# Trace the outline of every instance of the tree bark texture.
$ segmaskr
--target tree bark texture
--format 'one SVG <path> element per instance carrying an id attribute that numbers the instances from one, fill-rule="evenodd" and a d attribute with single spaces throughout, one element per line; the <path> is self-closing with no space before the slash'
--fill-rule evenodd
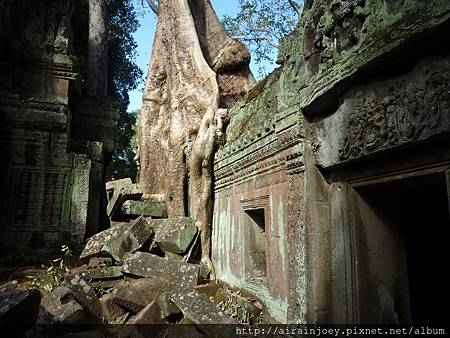
<path id="1" fill-rule="evenodd" d="M 87 88 L 89 97 L 90 96 L 101 98 L 105 98 L 107 93 L 107 70 L 108 44 L 106 22 L 106 4 L 105 0 L 89 0 L 89 34 L 88 57 Z"/>
<path id="2" fill-rule="evenodd" d="M 253 86 L 255 81 L 248 67 L 250 59 L 249 53 L 241 43 L 230 38 L 219 21 L 208 0 L 160 0 L 158 22 L 143 100 L 139 126 L 140 182 L 144 191 L 144 198 L 154 194 L 163 195 L 168 207 L 169 217 L 185 215 L 187 210 L 185 190 L 188 171 L 190 178 L 190 216 L 196 221 L 201 233 L 202 257 L 209 256 L 210 227 L 212 214 L 212 171 L 216 134 L 226 116 L 226 109 L 219 109 L 229 107 Z M 191 144 L 190 167 L 186 165 L 185 148 Z"/>

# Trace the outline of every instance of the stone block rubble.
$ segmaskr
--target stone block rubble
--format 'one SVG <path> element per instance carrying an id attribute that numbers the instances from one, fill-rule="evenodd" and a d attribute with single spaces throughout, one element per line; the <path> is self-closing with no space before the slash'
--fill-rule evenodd
<path id="1" fill-rule="evenodd" d="M 135 200 L 141 197 L 138 186 L 127 179 L 107 183 L 106 189 L 109 195 L 111 227 L 89 238 L 80 256 L 81 265 L 70 270 L 52 292 L 41 292 L 35 289 L 28 291 L 17 290 L 17 281 L 0 286 L 0 323 L 25 323 L 20 332 L 33 335 L 47 328 L 34 324 L 71 324 L 191 324 L 196 325 L 195 336 L 207 336 L 213 333 L 203 324 L 226 324 L 241 323 L 244 317 L 248 323 L 258 323 L 262 308 L 257 301 L 241 300 L 236 303 L 237 294 L 225 289 L 217 282 L 205 280 L 200 265 L 189 262 L 198 240 L 198 230 L 193 220 L 188 217 L 164 218 L 152 218 L 166 215 L 165 203 L 159 200 L 150 201 L 154 211 L 140 215 L 131 210 L 145 209 L 145 201 Z M 230 306 L 231 302 L 239 307 L 240 311 Z M 138 207 L 133 206 L 133 202 L 144 203 Z M 91 332 L 79 332 L 80 337 Z M 139 336 L 139 332 L 129 333 Z"/>
<path id="2" fill-rule="evenodd" d="M 200 265 L 188 262 L 198 239 L 197 227 L 192 219 L 185 217 L 154 219 L 145 215 L 133 215 L 137 218 L 113 222 L 110 228 L 94 235 L 89 239 L 80 256 L 80 260 L 84 264 L 70 270 L 64 277 L 59 286 L 50 293 L 44 293 L 42 300 L 39 291 L 18 291 L 13 281 L 0 287 L 0 299 L 1 305 L 0 321 L 21 321 L 26 314 L 29 327 L 45 314 L 51 323 L 58 324 L 162 324 L 176 323 L 201 325 L 206 324 L 229 324 L 237 322 L 233 313 L 223 307 L 225 290 L 220 285 L 202 278 Z M 115 183 L 107 183 L 107 190 L 110 194 L 110 202 L 116 204 L 110 207 L 112 220 L 114 213 L 119 213 L 123 204 L 129 202 L 138 195 L 124 193 L 137 188 L 129 180 L 121 180 Z M 28 307 L 23 315 L 15 309 L 23 308 L 22 302 Z M 200 334 L 208 334 L 203 327 Z"/>

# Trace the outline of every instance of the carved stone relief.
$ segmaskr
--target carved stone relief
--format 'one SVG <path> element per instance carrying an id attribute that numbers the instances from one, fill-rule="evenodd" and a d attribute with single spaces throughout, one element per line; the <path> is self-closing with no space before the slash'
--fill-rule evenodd
<path id="1" fill-rule="evenodd" d="M 450 132 L 450 85 L 449 81 L 450 67 L 450 58 L 435 58 L 424 59 L 408 74 L 397 78 L 375 83 L 369 86 L 361 86 L 348 92 L 343 102 L 335 114 L 313 126 L 314 139 L 313 144 L 317 162 L 324 167 L 331 166 L 341 162 L 359 158 L 380 151 L 413 142 L 424 140 L 437 135 Z"/>

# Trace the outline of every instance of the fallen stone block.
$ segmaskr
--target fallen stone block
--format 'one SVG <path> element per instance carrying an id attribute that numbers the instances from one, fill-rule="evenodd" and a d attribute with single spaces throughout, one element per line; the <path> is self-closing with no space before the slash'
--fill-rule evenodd
<path id="1" fill-rule="evenodd" d="M 106 296 L 103 296 L 101 300 L 103 312 L 110 322 L 122 314 L 122 312 L 129 312 L 135 314 L 139 313 L 145 306 L 158 299 L 159 296 L 164 292 L 171 291 L 175 286 L 172 281 L 165 277 L 158 277 L 154 276 L 153 278 L 143 278 L 132 280 L 124 281 L 115 286 L 113 290 Z"/>
<path id="2" fill-rule="evenodd" d="M 220 309 L 213 303 L 209 299 L 206 295 L 200 293 L 193 289 L 184 289 L 178 288 L 170 293 L 169 298 L 182 312 L 184 316 L 195 324 L 236 324 L 236 322 L 230 318 Z"/>
<path id="3" fill-rule="evenodd" d="M 91 257 L 88 264 L 89 268 L 96 269 L 98 269 L 112 266 L 113 264 L 113 262 L 111 258 L 107 257 Z"/>
<path id="4" fill-rule="evenodd" d="M 95 288 L 98 289 L 109 289 L 114 287 L 118 284 L 124 280 L 121 278 L 119 279 L 101 280 L 95 280 L 90 282 L 90 285 Z"/>
<path id="5" fill-rule="evenodd" d="M 0 294 L 5 292 L 15 290 L 18 284 L 18 281 L 14 280 L 12 281 L 10 281 L 0 286 Z"/>
<path id="6" fill-rule="evenodd" d="M 61 286 L 56 288 L 53 292 L 43 297 L 41 302 L 41 306 L 48 312 L 52 315 L 54 319 L 57 323 L 66 324 L 76 324 L 83 323 L 87 322 L 87 318 L 83 309 L 81 305 L 76 302 L 73 297 L 72 293 L 70 289 L 64 286 Z"/>
<path id="7" fill-rule="evenodd" d="M 121 210 L 124 215 L 135 216 L 141 216 L 162 218 L 167 217 L 167 207 L 165 202 L 161 202 L 145 200 L 138 200 L 140 201 L 132 200 L 127 200 L 121 205 Z"/>
<path id="8" fill-rule="evenodd" d="M 208 296 L 209 297 L 215 297 L 218 290 L 221 289 L 221 285 L 216 283 L 212 283 L 214 282 L 211 283 L 200 285 L 195 286 L 194 289 L 202 294 L 204 294 Z"/>
<path id="9" fill-rule="evenodd" d="M 149 224 L 157 224 L 153 227 L 158 229 L 155 233 L 155 241 L 164 252 L 169 252 L 177 254 L 183 254 L 189 247 L 198 231 L 194 221 L 188 217 L 179 217 L 173 218 L 155 220 L 151 220 Z"/>
<path id="10" fill-rule="evenodd" d="M 119 223 L 114 225 L 110 228 L 94 235 L 89 239 L 85 247 L 80 256 L 80 260 L 81 259 L 91 256 L 100 254 L 105 243 L 106 242 L 117 237 L 123 233 L 123 228 L 128 226 L 128 223 Z"/>
<path id="11" fill-rule="evenodd" d="M 79 304 L 93 316 L 97 318 L 101 318 L 101 308 L 99 300 L 93 287 L 87 283 L 85 279 L 79 274 L 74 275 L 66 275 L 64 278 L 66 285 L 70 290 L 73 297 Z"/>
<path id="12" fill-rule="evenodd" d="M 119 235 L 112 237 L 106 241 L 101 251 L 109 254 L 117 261 L 121 261 L 124 255 L 128 253 L 132 253 L 138 249 L 154 234 L 153 229 L 144 217 L 139 217 L 139 218 L 130 222 L 127 227 L 119 228 Z"/>
<path id="13" fill-rule="evenodd" d="M 34 327 L 38 326 L 42 326 L 42 330 L 40 328 L 36 331 L 44 331 L 49 326 L 59 323 L 56 319 L 51 313 L 46 310 L 42 304 L 43 299 L 45 296 L 41 298 L 41 304 L 39 308 L 38 316 L 35 324 Z M 36 337 L 46 336 L 44 335 L 39 335 L 37 334 L 31 337 Z"/>
<path id="14" fill-rule="evenodd" d="M 107 208 L 107 214 L 112 220 L 115 214 L 121 207 L 124 202 L 128 200 L 140 200 L 142 196 L 142 190 L 138 184 L 130 184 L 128 185 L 122 185 L 114 187 L 111 193 L 111 189 L 106 191 L 108 196 L 109 196 Z"/>
<path id="15" fill-rule="evenodd" d="M 133 319 L 130 323 L 131 324 L 163 324 L 168 323 L 162 318 L 161 314 L 161 310 L 158 305 L 157 301 L 153 301 L 141 310 Z"/>
<path id="16" fill-rule="evenodd" d="M 170 260 L 147 253 L 141 252 L 136 252 L 135 254 L 131 254 L 124 256 L 124 263 L 121 270 L 125 273 L 143 277 L 150 277 L 157 276 L 169 278 L 176 284 L 181 287 L 192 287 L 196 285 L 198 280 L 198 275 L 199 269 L 198 265 Z"/>
<path id="17" fill-rule="evenodd" d="M 97 269 L 92 269 L 82 272 L 81 275 L 85 280 L 97 280 L 110 279 L 121 278 L 123 275 L 121 271 L 121 267 L 119 266 L 110 266 L 112 267 L 108 267 Z"/>
<path id="18" fill-rule="evenodd" d="M 160 309 L 161 315 L 166 318 L 170 316 L 172 316 L 182 314 L 181 310 L 170 300 L 170 292 L 165 292 L 160 295 L 157 301 L 158 301 L 158 305 Z"/>
<path id="19" fill-rule="evenodd" d="M 122 223 L 115 225 L 111 228 L 97 234 L 91 237 L 88 242 L 80 257 L 83 258 L 102 253 L 106 253 L 113 257 L 116 261 L 120 262 L 124 254 L 133 252 L 140 248 L 154 233 L 152 227 L 144 217 L 141 217 L 128 223 Z"/>
<path id="20" fill-rule="evenodd" d="M 170 260 L 181 261 L 183 260 L 183 256 L 179 255 L 180 254 L 175 254 L 168 251 L 167 250 L 164 254 L 166 259 Z"/>
<path id="21" fill-rule="evenodd" d="M 70 269 L 70 274 L 79 274 L 84 272 L 90 269 L 88 265 L 87 264 L 83 264 L 83 265 Z"/>
<path id="22" fill-rule="evenodd" d="M 21 291 L 15 289 L 0 293 L 0 327 L 8 325 L 10 327 L 17 328 L 18 332 L 24 332 L 35 323 L 39 312 L 41 297 L 41 293 L 36 289 Z"/>
<path id="23" fill-rule="evenodd" d="M 127 311 L 118 305 L 114 301 L 114 294 L 106 294 L 101 297 L 99 301 L 101 306 L 102 322 L 110 324 L 117 323 L 123 321 L 124 316 L 129 313 Z"/>

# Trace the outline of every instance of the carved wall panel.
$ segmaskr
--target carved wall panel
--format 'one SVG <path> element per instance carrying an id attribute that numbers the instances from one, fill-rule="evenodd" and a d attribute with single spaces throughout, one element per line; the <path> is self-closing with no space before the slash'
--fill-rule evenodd
<path id="1" fill-rule="evenodd" d="M 343 162 L 364 157 L 377 152 L 441 135 L 450 135 L 450 57 L 433 57 L 424 60 L 417 64 L 413 70 L 406 75 L 365 86 L 360 86 L 349 91 L 345 96 L 342 103 L 335 114 L 320 122 L 311 125 L 313 137 L 312 143 L 317 163 L 324 168 Z"/>

